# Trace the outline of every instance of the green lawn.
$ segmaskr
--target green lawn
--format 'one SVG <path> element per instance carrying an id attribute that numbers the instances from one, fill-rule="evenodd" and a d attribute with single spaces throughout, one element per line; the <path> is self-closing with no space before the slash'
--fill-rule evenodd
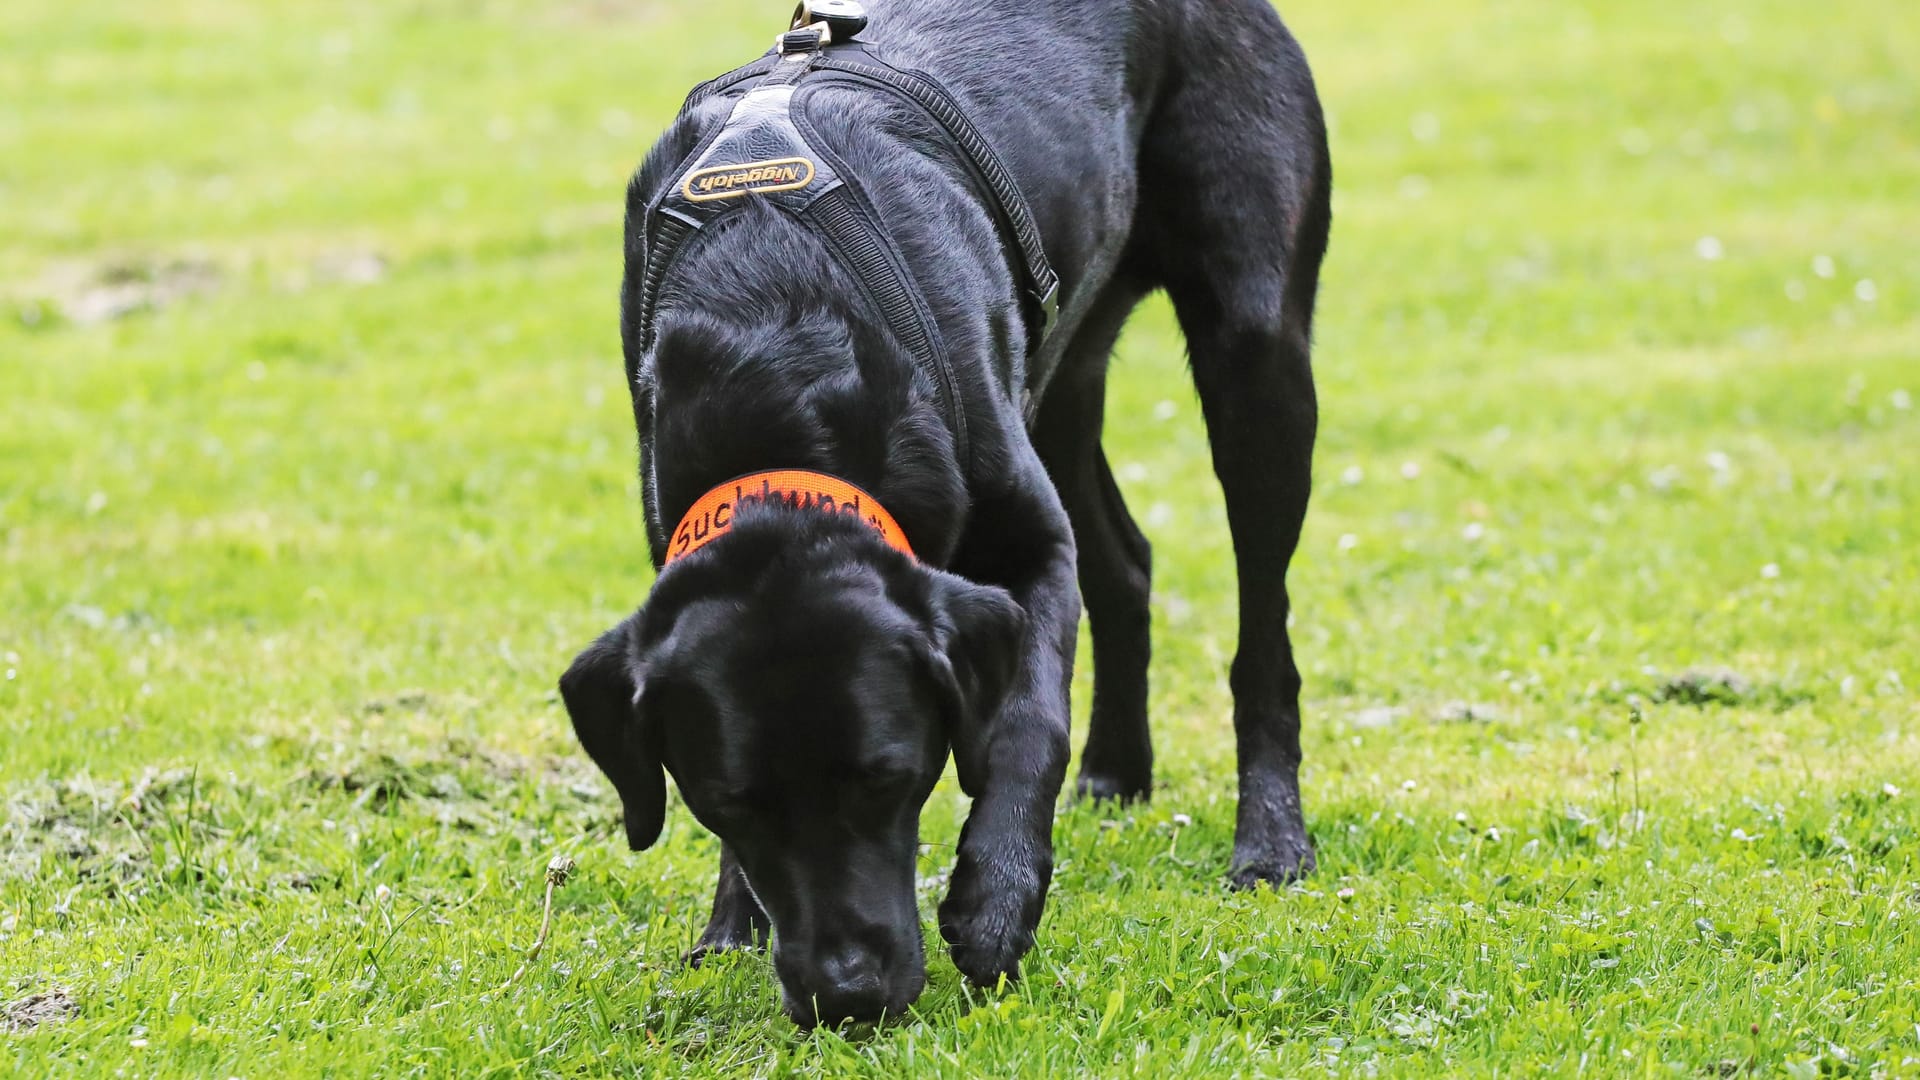
<path id="1" fill-rule="evenodd" d="M 763 957 L 679 966 L 705 917 L 716 843 L 676 808 L 660 848 L 628 854 L 611 792 L 577 749 L 551 686 L 573 651 L 643 598 L 648 579 L 615 325 L 623 183 L 690 84 L 764 48 L 784 5 L 574 0 L 11 2 L 0 8 L 0 1008 L 0 1074 L 240 1076 L 704 1073 L 1040 1076 L 1254 1074 L 1920 1075 L 1920 23 L 1907 0 L 1297 2 L 1287 13 L 1314 62 L 1334 126 L 1337 219 L 1321 302 L 1319 489 L 1293 579 L 1307 709 L 1305 786 L 1321 871 L 1298 888 L 1246 896 L 1223 888 L 1234 811 L 1226 666 L 1235 636 L 1230 551 L 1174 324 L 1158 300 L 1139 317 L 1116 361 L 1110 456 L 1157 551 L 1153 703 L 1162 774 L 1153 805 L 1064 810 L 1053 899 L 1022 983 L 1001 995 L 965 990 L 940 947 L 915 1018 L 863 1039 L 794 1031 Z M 925 813 L 927 936 L 965 802 L 949 779 Z M 539 926 L 543 868 L 556 852 L 578 859 L 543 957 L 507 986 Z"/>

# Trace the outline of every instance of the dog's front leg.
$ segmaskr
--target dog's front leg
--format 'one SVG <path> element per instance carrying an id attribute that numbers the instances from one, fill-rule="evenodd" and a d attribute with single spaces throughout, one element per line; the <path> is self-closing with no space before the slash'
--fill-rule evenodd
<path id="1" fill-rule="evenodd" d="M 764 948 L 771 937 L 771 923 L 752 891 L 732 849 L 723 845 L 715 894 L 709 924 L 685 960 L 697 968 L 708 956 L 733 950 Z"/>
<path id="2" fill-rule="evenodd" d="M 964 766 L 960 778 L 974 802 L 960 839 L 949 893 L 940 908 L 940 928 L 957 968 L 974 983 L 993 987 L 1001 977 L 1018 978 L 1020 959 L 1032 946 L 1053 871 L 1051 828 L 1069 754 L 1069 691 L 1080 610 L 1072 532 L 1050 484 L 1044 493 L 994 514 L 995 505 L 975 503 L 975 521 L 987 540 L 963 554 L 965 576 L 1004 585 L 1026 612 L 1027 623 L 1011 688 L 999 712 L 986 723 L 972 776 Z"/>

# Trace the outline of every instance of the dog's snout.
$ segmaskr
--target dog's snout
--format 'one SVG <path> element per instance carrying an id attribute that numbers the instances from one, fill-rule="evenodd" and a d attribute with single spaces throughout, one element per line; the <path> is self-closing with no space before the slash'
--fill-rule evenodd
<path id="1" fill-rule="evenodd" d="M 912 971 L 893 972 L 883 952 L 851 943 L 841 943 L 821 949 L 793 968 L 791 977 L 785 978 L 789 1013 L 801 1025 L 870 1021 L 901 1014 L 923 989 L 925 978 L 916 956 Z"/>
<path id="2" fill-rule="evenodd" d="M 811 1004 L 819 1022 L 829 1024 L 845 1021 L 863 1021 L 877 1019 L 886 1011 L 888 1003 L 880 958 L 872 951 L 852 946 L 841 946 L 817 958 Z"/>

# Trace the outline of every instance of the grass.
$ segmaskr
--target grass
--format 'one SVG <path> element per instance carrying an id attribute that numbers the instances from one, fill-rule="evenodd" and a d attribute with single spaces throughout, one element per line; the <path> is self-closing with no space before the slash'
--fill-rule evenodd
<path id="1" fill-rule="evenodd" d="M 1898 0 L 1534 4 L 1505 0 L 1290 5 L 1332 115 L 1339 194 L 1317 346 L 1324 418 L 1316 501 L 1293 579 L 1307 702 L 1305 793 L 1322 869 L 1297 889 L 1245 896 L 1222 887 L 1232 828 L 1230 552 L 1171 318 L 1153 303 L 1119 347 L 1108 445 L 1157 555 L 1153 705 L 1162 783 L 1152 806 L 1064 809 L 1054 896 L 1023 983 L 1001 994 L 965 990 L 939 948 L 916 1017 L 867 1039 L 794 1032 L 763 958 L 679 967 L 704 918 L 716 845 L 677 809 L 659 849 L 625 853 L 610 792 L 573 745 L 551 684 L 574 650 L 645 596 L 647 576 L 614 324 L 622 184 L 689 84 L 758 51 L 782 11 L 768 4 L 452 3 L 82 4 L 19 0 L 0 8 L 0 886 L 0 1073 L 39 1075 L 669 1074 L 1072 1075 L 1306 1074 L 1912 1075 L 1920 1071 L 1920 468 L 1919 24 Z M 930 917 L 965 806 L 949 780 L 925 812 L 924 904 Z M 509 987 L 538 926 L 547 861 L 576 857 L 543 957 Z"/>

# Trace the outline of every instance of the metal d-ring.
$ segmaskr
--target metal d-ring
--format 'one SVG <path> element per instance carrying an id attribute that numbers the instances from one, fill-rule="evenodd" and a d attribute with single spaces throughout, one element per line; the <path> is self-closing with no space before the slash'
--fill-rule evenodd
<path id="1" fill-rule="evenodd" d="M 795 10 L 790 29 L 809 28 L 823 23 L 830 29 L 832 40 L 840 42 L 850 41 L 868 25 L 869 19 L 864 5 L 857 0 L 801 0 Z"/>

